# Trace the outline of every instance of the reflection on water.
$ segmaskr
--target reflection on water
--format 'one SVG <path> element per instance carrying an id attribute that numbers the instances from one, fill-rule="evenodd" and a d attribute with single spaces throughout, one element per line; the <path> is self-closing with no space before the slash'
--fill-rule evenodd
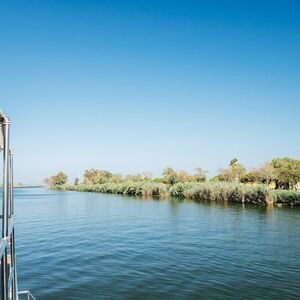
<path id="1" fill-rule="evenodd" d="M 297 299 L 300 291 L 298 282 L 300 266 L 300 210 L 296 208 L 287 208 L 283 209 L 240 205 L 222 204 L 210 202 L 200 203 L 171 198 L 166 200 L 156 200 L 88 193 L 64 192 L 51 191 L 39 189 L 16 189 L 17 237 L 17 245 L 19 284 L 22 289 L 30 288 L 38 299 L 210 299 Z"/>

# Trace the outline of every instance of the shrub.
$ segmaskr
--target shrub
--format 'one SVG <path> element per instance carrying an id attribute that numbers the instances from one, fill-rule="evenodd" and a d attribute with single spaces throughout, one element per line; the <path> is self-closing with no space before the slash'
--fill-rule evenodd
<path id="1" fill-rule="evenodd" d="M 51 177 L 50 179 L 50 183 L 51 187 L 60 186 L 65 185 L 66 184 L 68 179 L 67 175 L 62 172 L 59 172 L 58 174 Z"/>
<path id="2" fill-rule="evenodd" d="M 145 182 L 142 187 L 142 195 L 145 196 L 160 197 L 168 195 L 168 190 L 166 185 L 162 183 Z"/>
<path id="3" fill-rule="evenodd" d="M 190 194 L 190 190 L 198 184 L 196 183 L 177 183 L 170 188 L 170 192 L 171 196 L 178 197 L 186 197 Z"/>
<path id="4" fill-rule="evenodd" d="M 274 193 L 275 202 L 276 204 L 285 205 L 295 205 L 299 206 L 300 204 L 300 192 L 298 191 L 279 190 L 276 190 Z"/>
<path id="5" fill-rule="evenodd" d="M 269 190 L 265 187 L 261 186 L 257 186 L 255 187 L 247 187 L 245 193 L 245 201 L 246 203 L 261 204 L 272 204 L 273 202 L 273 198 L 272 200 Z"/>
<path id="6" fill-rule="evenodd" d="M 103 184 L 98 184 L 90 185 L 86 184 L 72 185 L 58 185 L 54 186 L 55 189 L 62 190 L 103 193 L 128 195 L 129 196 L 158 197 L 163 197 L 169 195 L 176 197 L 193 199 L 196 201 L 208 201 L 257 204 L 264 205 L 275 203 L 281 205 L 300 205 L 300 192 L 295 191 L 277 190 L 273 191 L 262 185 L 252 186 L 248 186 L 237 183 L 215 182 L 204 182 L 200 183 L 194 182 L 178 183 L 170 187 L 166 184 L 160 182 L 156 182 L 149 180 L 144 181 L 126 181 L 118 183 L 111 182 L 107 182 Z"/>

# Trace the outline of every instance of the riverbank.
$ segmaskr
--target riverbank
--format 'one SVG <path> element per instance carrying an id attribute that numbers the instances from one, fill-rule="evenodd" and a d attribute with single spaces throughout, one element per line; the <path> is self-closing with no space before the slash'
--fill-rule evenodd
<path id="1" fill-rule="evenodd" d="M 219 202 L 242 203 L 261 205 L 294 206 L 300 206 L 300 192 L 288 190 L 274 190 L 262 185 L 251 186 L 242 184 L 228 183 L 223 182 L 215 183 L 203 182 L 205 183 L 180 183 L 170 186 L 166 184 L 149 181 L 139 181 L 141 182 L 125 181 L 127 182 L 115 183 L 109 182 L 102 184 L 89 185 L 85 184 L 71 185 L 66 185 L 54 186 L 53 189 L 83 192 L 88 192 L 114 194 L 119 194 L 131 196 L 154 197 L 161 198 L 169 196 L 190 199 L 197 201 L 212 201 Z"/>

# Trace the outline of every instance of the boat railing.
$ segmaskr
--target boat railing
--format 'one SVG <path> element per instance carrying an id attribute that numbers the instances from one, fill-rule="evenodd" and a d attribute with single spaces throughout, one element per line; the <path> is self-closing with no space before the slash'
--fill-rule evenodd
<path id="1" fill-rule="evenodd" d="M 2 193 L 2 208 L 0 204 L 0 285 L 0 300 L 19 300 L 19 296 L 27 297 L 27 300 L 36 300 L 29 291 L 22 292 L 18 292 L 17 277 L 16 255 L 15 250 L 14 210 L 14 204 L 13 161 L 13 152 L 10 147 L 9 138 L 10 120 L 0 111 L 0 151 L 3 156 L 3 176 L 2 178 L 3 182 L 0 196 Z"/>
<path id="2" fill-rule="evenodd" d="M 18 294 L 20 300 L 24 299 L 31 300 L 36 300 L 36 298 L 32 295 L 30 291 L 19 291 Z"/>

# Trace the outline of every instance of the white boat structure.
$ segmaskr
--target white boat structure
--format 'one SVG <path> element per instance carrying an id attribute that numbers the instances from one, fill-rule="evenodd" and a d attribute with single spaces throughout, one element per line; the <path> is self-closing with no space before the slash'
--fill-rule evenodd
<path id="1" fill-rule="evenodd" d="M 3 158 L 3 169 L 2 202 L 1 217 L 2 223 L 0 248 L 1 270 L 0 279 L 1 277 L 1 300 L 19 300 L 23 299 L 32 300 L 36 300 L 30 292 L 31 291 L 18 291 L 17 276 L 16 254 L 15 243 L 14 214 L 15 216 L 14 207 L 14 192 L 13 187 L 14 183 L 13 178 L 13 152 L 10 146 L 10 119 L 7 117 L 0 111 L 0 152 L 2 152 Z"/>

